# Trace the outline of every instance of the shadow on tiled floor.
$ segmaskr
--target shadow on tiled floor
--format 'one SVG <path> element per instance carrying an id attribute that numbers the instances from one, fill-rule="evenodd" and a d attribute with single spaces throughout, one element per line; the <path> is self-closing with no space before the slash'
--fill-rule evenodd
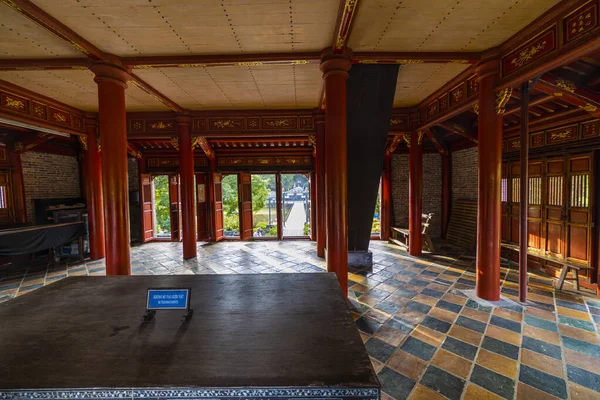
<path id="1" fill-rule="evenodd" d="M 372 242 L 375 266 L 370 270 L 352 270 L 349 276 L 349 298 L 353 315 L 382 384 L 384 398 L 439 399 L 514 399 L 600 399 L 600 337 L 597 332 L 600 321 L 600 301 L 592 293 L 560 292 L 553 290 L 553 278 L 533 273 L 530 279 L 529 301 L 526 305 L 518 304 L 518 271 L 502 268 L 502 301 L 494 304 L 475 301 L 466 295 L 475 285 L 474 257 L 449 246 L 438 246 L 440 254 L 414 258 L 395 246 L 382 242 Z M 324 271 L 325 262 L 315 257 L 315 243 L 306 241 L 283 242 L 231 242 L 199 246 L 198 259 L 182 261 L 181 243 L 152 243 L 132 248 L 132 268 L 134 274 L 156 274 L 305 273 Z M 104 263 L 100 261 L 77 265 L 46 268 L 44 263 L 27 267 L 0 270 L 0 302 L 71 275 L 104 275 Z"/>

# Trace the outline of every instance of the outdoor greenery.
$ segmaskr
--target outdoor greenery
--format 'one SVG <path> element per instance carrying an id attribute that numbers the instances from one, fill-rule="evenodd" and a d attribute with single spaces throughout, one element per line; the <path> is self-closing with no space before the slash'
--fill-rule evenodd
<path id="1" fill-rule="evenodd" d="M 170 234 L 170 210 L 169 187 L 168 175 L 160 175 L 155 177 L 154 178 L 154 193 L 156 224 L 156 235 L 166 234 Z"/>
<path id="2" fill-rule="evenodd" d="M 222 193 L 223 199 L 224 221 L 224 230 L 234 235 L 239 235 L 240 224 L 239 223 L 239 213 L 238 190 L 238 180 L 237 175 L 225 175 L 222 180 Z"/>

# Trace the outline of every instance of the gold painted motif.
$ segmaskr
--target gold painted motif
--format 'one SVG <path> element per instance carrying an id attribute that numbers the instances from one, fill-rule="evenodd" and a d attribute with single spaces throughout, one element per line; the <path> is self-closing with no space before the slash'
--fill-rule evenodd
<path id="1" fill-rule="evenodd" d="M 22 142 L 19 141 L 14 143 L 14 150 L 15 152 L 19 152 L 23 150 L 24 146 Z"/>
<path id="2" fill-rule="evenodd" d="M 455 124 L 452 125 L 453 128 L 458 131 L 464 133 L 465 131 L 463 127 L 455 123 Z"/>
<path id="3" fill-rule="evenodd" d="M 308 60 L 293 60 L 292 62 L 291 60 L 291 65 L 305 65 L 309 63 Z"/>
<path id="4" fill-rule="evenodd" d="M 420 64 L 424 63 L 424 60 L 413 59 L 409 59 L 407 60 L 396 60 L 396 64 Z"/>
<path id="5" fill-rule="evenodd" d="M 67 118 L 65 115 L 58 113 L 54 112 L 52 115 L 54 120 L 60 122 L 65 123 L 67 122 Z"/>
<path id="6" fill-rule="evenodd" d="M 410 133 L 404 133 L 403 135 L 402 133 L 402 138 L 408 147 L 410 148 L 411 142 L 411 138 Z"/>
<path id="7" fill-rule="evenodd" d="M 271 160 L 269 159 L 258 159 L 256 160 L 258 164 L 266 165 L 271 163 Z"/>
<path id="8" fill-rule="evenodd" d="M 556 84 L 556 86 L 568 92 L 573 93 L 574 93 L 576 89 L 576 85 L 574 83 L 567 80 L 561 79 L 557 79 Z"/>
<path id="9" fill-rule="evenodd" d="M 234 121 L 232 120 L 218 120 L 220 121 L 216 121 L 214 124 L 215 127 L 220 129 L 229 128 L 233 128 L 234 126 Z"/>
<path id="10" fill-rule="evenodd" d="M 251 128 L 256 128 L 258 127 L 258 123 L 256 119 L 252 119 L 248 120 L 248 126 Z"/>
<path id="11" fill-rule="evenodd" d="M 257 66 L 261 66 L 265 64 L 263 62 L 256 61 L 252 62 L 238 62 L 233 65 L 242 67 L 244 66 L 248 67 Z"/>
<path id="12" fill-rule="evenodd" d="M 5 106 L 9 108 L 11 108 L 22 111 L 26 111 L 26 106 L 24 101 L 7 96 L 5 98 Z"/>
<path id="13" fill-rule="evenodd" d="M 309 141 L 311 145 L 315 148 L 316 148 L 316 138 L 314 134 L 313 135 L 309 135 L 308 138 Z"/>
<path id="14" fill-rule="evenodd" d="M 478 115 L 479 115 L 479 104 L 478 102 L 474 104 L 473 108 L 473 112 Z"/>
<path id="15" fill-rule="evenodd" d="M 497 94 L 496 103 L 496 112 L 499 116 L 500 115 L 504 114 L 505 110 L 505 107 L 507 103 L 510 99 L 512 95 L 513 88 L 506 88 L 502 90 Z"/>
<path id="16" fill-rule="evenodd" d="M 174 123 L 172 122 L 165 123 L 162 121 L 158 122 L 150 123 L 149 126 L 152 129 L 162 130 L 163 129 L 170 129 L 174 128 Z"/>
<path id="17" fill-rule="evenodd" d="M 510 63 L 514 65 L 515 69 L 521 67 L 527 63 L 533 58 L 535 54 L 544 49 L 548 42 L 544 41 L 542 42 L 527 48 L 520 52 L 519 55 L 512 59 Z"/>
<path id="18" fill-rule="evenodd" d="M 86 151 L 88 150 L 88 142 L 87 140 L 88 138 L 84 136 L 78 136 L 78 139 L 83 149 Z"/>
<path id="19" fill-rule="evenodd" d="M 278 127 L 276 128 L 286 127 L 290 126 L 290 122 L 289 120 L 281 119 L 280 120 L 270 121 L 265 122 L 266 125 L 270 127 Z"/>
<path id="20" fill-rule="evenodd" d="M 193 68 L 206 67 L 206 64 L 192 63 L 190 64 L 179 64 L 178 67 L 185 68 Z"/>
<path id="21" fill-rule="evenodd" d="M 565 139 L 571 136 L 573 132 L 572 133 L 572 128 L 567 128 L 566 130 L 558 132 L 551 133 L 550 137 L 552 141 L 553 140 L 560 140 Z"/>
<path id="22" fill-rule="evenodd" d="M 19 7 L 11 0 L 0 0 L 9 7 L 15 10 L 20 12 L 21 11 L 20 7 Z"/>
<path id="23" fill-rule="evenodd" d="M 463 97 L 463 90 L 460 90 L 460 89 L 453 92 L 452 91 L 452 96 L 455 103 L 460 101 Z"/>
<path id="24" fill-rule="evenodd" d="M 425 133 L 421 130 L 419 131 L 418 132 L 418 145 L 421 145 L 422 143 L 423 138 L 424 134 Z"/>
<path id="25" fill-rule="evenodd" d="M 591 104 L 587 103 L 585 106 L 581 106 L 579 107 L 587 112 L 595 112 L 599 109 L 597 107 Z"/>
<path id="26" fill-rule="evenodd" d="M 179 150 L 179 145 L 178 138 L 176 137 L 171 137 L 170 140 L 171 145 L 177 150 Z"/>
<path id="27" fill-rule="evenodd" d="M 468 64 L 471 62 L 468 60 L 450 60 L 449 63 L 456 64 Z"/>
<path id="28" fill-rule="evenodd" d="M 71 69 L 76 70 L 88 70 L 88 68 L 84 66 L 71 66 Z"/>
<path id="29" fill-rule="evenodd" d="M 520 140 L 515 140 L 511 142 L 511 149 L 515 149 L 520 148 L 521 145 Z"/>
<path id="30" fill-rule="evenodd" d="M 39 132 L 37 136 L 38 138 L 42 138 L 46 137 L 50 135 L 50 133 L 44 132 Z"/>
<path id="31" fill-rule="evenodd" d="M 403 119 L 399 118 L 393 118 L 390 120 L 390 124 L 391 126 L 400 125 L 403 123 Z"/>
<path id="32" fill-rule="evenodd" d="M 378 64 L 378 60 L 360 60 L 359 63 L 362 64 Z"/>
<path id="33" fill-rule="evenodd" d="M 97 150 L 99 152 L 101 152 L 102 147 L 101 144 L 101 138 L 99 137 L 98 136 L 96 140 Z"/>
<path id="34" fill-rule="evenodd" d="M 137 121 L 133 123 L 133 129 L 138 131 L 142 130 L 142 123 L 139 121 Z"/>

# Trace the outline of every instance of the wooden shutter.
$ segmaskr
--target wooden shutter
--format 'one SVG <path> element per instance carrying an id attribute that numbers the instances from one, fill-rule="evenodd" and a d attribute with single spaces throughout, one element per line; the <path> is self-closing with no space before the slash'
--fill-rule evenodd
<path id="1" fill-rule="evenodd" d="M 209 239 L 209 231 L 208 227 L 209 223 L 208 219 L 209 201 L 207 187 L 206 182 L 207 184 L 206 174 L 202 173 L 198 173 L 196 176 L 196 205 L 197 213 L 196 211 L 197 219 L 197 240 L 201 241 Z"/>
<path id="2" fill-rule="evenodd" d="M 528 196 L 528 247 L 536 249 L 543 249 L 542 214 L 542 210 L 543 198 L 542 194 L 543 178 L 543 165 L 542 161 L 534 161 L 529 163 L 528 176 L 528 187 L 529 191 Z"/>
<path id="3" fill-rule="evenodd" d="M 241 223 L 240 230 L 240 236 L 242 240 L 252 238 L 253 234 L 252 204 L 252 194 L 251 177 L 250 173 L 240 173 L 239 187 L 240 199 L 240 211 L 241 215 L 240 222 Z"/>
<path id="4" fill-rule="evenodd" d="M 212 225 L 213 229 L 212 233 L 215 241 L 219 241 L 224 238 L 223 215 L 222 183 L 222 177 L 221 173 L 211 173 L 213 190 L 211 194 L 212 196 L 212 213 L 213 223 Z"/>
<path id="5" fill-rule="evenodd" d="M 508 175 L 509 168 L 508 164 L 502 164 L 501 189 L 501 200 L 502 204 L 501 225 L 501 241 L 510 241 L 510 228 L 509 209 L 510 205 L 508 195 L 509 197 L 508 182 Z"/>
<path id="6" fill-rule="evenodd" d="M 169 175 L 169 187 L 170 211 L 171 241 L 182 241 L 181 228 L 181 201 L 179 179 L 179 175 Z"/>
<path id="7" fill-rule="evenodd" d="M 592 182 L 591 176 L 592 160 L 591 155 L 573 157 L 568 160 L 568 195 L 566 219 L 567 227 L 567 258 L 582 262 L 589 265 L 590 258 L 591 236 L 591 204 Z"/>
<path id="8" fill-rule="evenodd" d="M 510 177 L 509 181 L 510 187 L 509 193 L 510 209 L 510 241 L 517 244 L 519 243 L 519 226 L 520 204 L 520 167 L 519 163 L 512 163 L 510 166 Z"/>
<path id="9" fill-rule="evenodd" d="M 140 174 L 141 185 L 142 185 L 140 193 L 142 209 L 142 225 L 143 235 L 142 239 L 144 243 L 150 241 L 154 238 L 154 225 L 152 195 L 152 183 L 150 174 Z"/>

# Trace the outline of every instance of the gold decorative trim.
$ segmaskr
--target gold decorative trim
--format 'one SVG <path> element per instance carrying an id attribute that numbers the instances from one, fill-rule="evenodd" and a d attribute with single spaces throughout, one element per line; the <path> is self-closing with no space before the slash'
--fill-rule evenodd
<path id="1" fill-rule="evenodd" d="M 402 138 L 408 147 L 410 148 L 411 144 L 411 138 L 410 133 L 404 133 L 403 135 L 402 133 Z"/>
<path id="2" fill-rule="evenodd" d="M 547 43 L 546 40 L 542 42 L 527 48 L 520 52 L 519 55 L 512 59 L 511 62 L 515 67 L 515 69 L 521 67 L 527 63 L 532 59 L 535 54 L 544 49 Z"/>
<path id="3" fill-rule="evenodd" d="M 163 121 L 159 121 L 161 122 L 150 123 L 149 126 L 152 129 L 169 129 L 174 128 L 174 124 L 173 122 L 169 122 L 165 124 Z"/>
<path id="4" fill-rule="evenodd" d="M 418 144 L 419 146 L 422 145 L 422 144 L 424 133 L 422 130 L 419 130 L 418 133 Z"/>
<path id="5" fill-rule="evenodd" d="M 14 143 L 14 152 L 19 152 L 23 150 L 24 146 L 22 142 L 18 141 Z"/>
<path id="6" fill-rule="evenodd" d="M 171 145 L 177 150 L 179 150 L 179 145 L 178 138 L 176 137 L 171 137 L 170 140 Z"/>
<path id="7" fill-rule="evenodd" d="M 290 126 L 290 122 L 289 120 L 281 119 L 280 120 L 270 121 L 266 121 L 265 124 L 266 125 L 270 127 L 274 127 L 279 128 L 286 127 Z"/>
<path id="8" fill-rule="evenodd" d="M 26 111 L 26 107 L 24 101 L 10 97 L 11 96 L 6 96 L 5 99 L 5 106 L 11 108 L 18 110 Z"/>
<path id="9" fill-rule="evenodd" d="M 504 114 L 506 105 L 512 96 L 513 88 L 509 87 L 502 90 L 497 94 L 496 103 L 496 112 L 499 116 L 500 115 Z"/>
<path id="10" fill-rule="evenodd" d="M 472 107 L 474 113 L 478 115 L 479 115 L 479 103 L 477 102 L 473 105 L 473 109 Z"/>
<path id="11" fill-rule="evenodd" d="M 99 137 L 98 136 L 96 140 L 97 150 L 99 152 L 101 152 L 102 148 L 101 143 L 101 138 Z"/>
<path id="12" fill-rule="evenodd" d="M 253 62 L 238 62 L 233 65 L 241 67 L 246 66 L 244 67 L 260 66 L 264 65 L 264 62 L 255 61 Z"/>
<path id="13" fill-rule="evenodd" d="M 206 67 L 206 64 L 192 63 L 190 64 L 179 64 L 178 67 L 183 68 L 195 68 Z"/>
<path id="14" fill-rule="evenodd" d="M 88 144 L 87 140 L 88 138 L 84 136 L 78 136 L 78 139 L 83 149 L 86 151 L 88 150 Z"/>
<path id="15" fill-rule="evenodd" d="M 599 109 L 597 107 L 591 104 L 587 103 L 585 106 L 581 106 L 579 107 L 587 112 L 595 112 Z"/>
<path id="16" fill-rule="evenodd" d="M 309 64 L 308 60 L 293 60 L 292 62 L 291 60 L 291 65 L 304 65 Z"/>
<path id="17" fill-rule="evenodd" d="M 557 79 L 556 84 L 556 86 L 568 92 L 573 93 L 574 93 L 576 89 L 576 85 L 572 82 L 567 80 L 561 79 Z"/>
<path id="18" fill-rule="evenodd" d="M 359 60 L 359 63 L 362 64 L 378 64 L 378 60 Z"/>
<path id="19" fill-rule="evenodd" d="M 229 128 L 233 128 L 234 126 L 234 121 L 232 120 L 218 120 L 220 121 L 216 121 L 214 124 L 215 127 L 220 129 Z"/>
<path id="20" fill-rule="evenodd" d="M 410 59 L 406 60 L 396 60 L 396 63 L 399 64 L 420 64 L 424 63 L 424 60 L 414 59 Z"/>

